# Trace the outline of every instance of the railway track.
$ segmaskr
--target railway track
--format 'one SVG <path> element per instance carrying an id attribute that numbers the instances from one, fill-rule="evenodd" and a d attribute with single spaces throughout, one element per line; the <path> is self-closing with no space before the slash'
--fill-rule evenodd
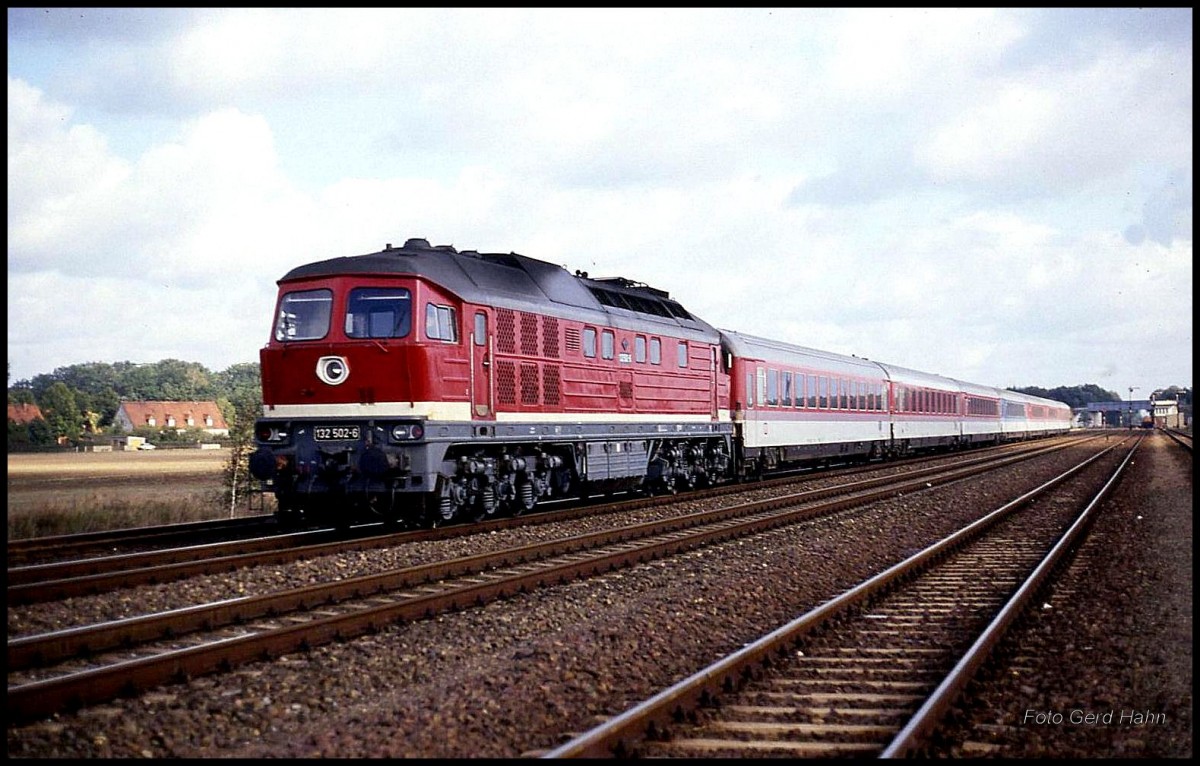
<path id="1" fill-rule="evenodd" d="M 1162 431 L 1175 442 L 1186 449 L 1190 453 L 1192 450 L 1192 433 L 1170 428 L 1163 428 Z"/>
<path id="2" fill-rule="evenodd" d="M 932 469 L 807 492 L 597 532 L 501 552 L 463 558 L 254 597 L 241 598 L 8 641 L 10 717 L 31 718 L 113 698 L 118 695 L 369 632 L 391 622 L 419 619 L 532 589 L 605 572 L 704 545 L 746 535 L 904 492 L 919 491 L 1064 447 L 1043 445 L 1034 451 L 975 459 L 970 467 Z"/>
<path id="3" fill-rule="evenodd" d="M 164 583 L 188 577 L 229 572 L 243 567 L 286 564 L 293 561 L 351 551 L 363 551 L 495 531 L 519 526 L 556 523 L 566 520 L 662 506 L 677 502 L 674 496 L 652 496 L 607 503 L 572 506 L 516 518 L 492 519 L 481 523 L 379 534 L 382 525 L 362 525 L 346 531 L 327 529 L 262 536 L 229 541 L 45 563 L 10 566 L 7 571 L 7 604 L 15 606 L 88 595 L 146 584 Z M 716 487 L 689 494 L 686 498 L 700 500 L 754 490 L 783 488 L 813 478 L 851 477 L 880 469 L 878 464 L 825 473 L 781 478 L 756 483 Z M 991 448 L 949 459 L 965 466 L 998 455 L 1016 454 L 1078 443 L 1077 439 L 1068 438 Z M 940 470 L 948 458 L 942 457 L 907 462 L 895 467 L 904 470 L 914 468 L 913 477 Z M 262 531 L 259 527 L 248 526 L 251 531 Z"/>
<path id="4" fill-rule="evenodd" d="M 10 540 L 7 545 L 7 564 L 9 568 L 52 560 L 73 559 L 89 555 L 111 555 L 113 551 L 144 546 L 158 547 L 184 544 L 193 545 L 226 540 L 231 536 L 259 535 L 278 527 L 272 514 L 245 517 L 151 526 L 128 529 L 120 529 Z"/>
<path id="5" fill-rule="evenodd" d="M 1111 490 L 1130 461 L 1141 439 L 1135 437 L 1114 445 L 944 539 L 587 732 L 540 756 L 549 757 L 848 757 L 919 755 L 926 739 L 1006 629 L 1086 532 L 1093 510 Z M 1076 500 L 1087 489 L 1086 502 Z"/>
<path id="6" fill-rule="evenodd" d="M 148 550 L 225 543 L 236 546 L 238 542 L 267 535 L 330 531 L 327 527 L 302 530 L 281 528 L 273 514 L 260 514 L 234 519 L 224 519 L 16 539 L 7 541 L 7 565 L 12 567 L 71 561 L 86 557 L 109 557 Z M 825 466 L 804 468 L 761 483 L 757 486 L 769 486 L 822 476 L 832 476 L 878 469 L 884 463 L 858 464 L 841 464 L 833 462 Z M 971 454 L 978 454 L 1022 448 L 1025 444 L 1017 443 L 976 449 Z M 909 458 L 903 461 L 908 466 L 947 459 L 944 453 L 932 456 Z M 712 488 L 709 492 L 737 491 L 746 485 Z M 1044 443 L 1082 437 L 1076 435 L 1058 438 Z M 551 502 L 547 508 L 552 513 L 560 503 Z M 357 527 L 378 528 L 383 524 L 364 524 Z M 529 514 L 521 518 L 530 519 L 539 514 Z M 592 505 L 607 501 L 597 500 Z"/>

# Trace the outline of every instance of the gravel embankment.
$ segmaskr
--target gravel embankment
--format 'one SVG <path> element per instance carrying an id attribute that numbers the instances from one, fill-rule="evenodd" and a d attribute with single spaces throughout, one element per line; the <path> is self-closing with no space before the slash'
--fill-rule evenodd
<path id="1" fill-rule="evenodd" d="M 980 675 L 982 694 L 963 703 L 934 755 L 951 757 L 1074 758 L 1102 757 L 1185 758 L 1192 756 L 1192 607 L 1192 459 L 1161 434 L 1145 442 L 1128 475 L 1109 500 L 1073 564 L 1039 601 L 1042 606 L 1023 619 L 997 650 L 994 661 Z"/>
<path id="2" fill-rule="evenodd" d="M 611 715 L 788 620 L 972 519 L 1052 477 L 1081 454 L 1078 448 L 1057 456 L 996 471 L 983 480 L 945 487 L 596 578 L 382 631 L 375 635 L 161 689 L 156 692 L 8 730 L 10 757 L 513 757 L 554 747 L 566 733 L 587 729 L 598 715 Z M 361 574 L 353 557 L 366 556 L 372 568 L 388 555 L 373 551 L 304 566 L 240 573 L 234 578 L 209 578 L 74 601 L 71 616 L 52 614 L 64 604 L 25 608 L 15 621 L 26 631 L 61 622 L 74 624 L 129 609 L 136 613 L 189 603 L 328 578 L 331 567 L 345 576 Z M 1186 754 L 1190 754 L 1190 464 L 1189 460 L 1185 570 L 1162 569 L 1164 583 L 1186 577 L 1187 672 L 1182 681 L 1188 693 Z M 1104 544 L 1138 547 L 1147 541 L 1132 535 L 1109 535 Z M 435 554 L 432 548 L 424 553 L 398 552 L 409 562 Z M 1150 754 L 1181 755 L 1178 740 L 1172 749 L 1151 750 Z M 1178 629 L 1180 613 L 1159 615 Z"/>

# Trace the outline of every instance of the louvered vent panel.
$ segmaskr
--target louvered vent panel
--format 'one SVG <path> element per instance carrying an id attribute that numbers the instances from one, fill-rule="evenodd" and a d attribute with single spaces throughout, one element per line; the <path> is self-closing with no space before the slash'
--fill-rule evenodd
<path id="1" fill-rule="evenodd" d="M 502 353 L 515 354 L 516 352 L 515 312 L 510 309 L 497 309 L 498 350 Z"/>
<path id="2" fill-rule="evenodd" d="M 564 330 L 565 347 L 568 352 L 579 352 L 581 348 L 581 338 L 579 329 L 569 327 Z"/>
<path id="3" fill-rule="evenodd" d="M 543 356 L 556 359 L 561 357 L 559 342 L 559 324 L 557 319 L 553 317 L 543 317 Z"/>
<path id="4" fill-rule="evenodd" d="M 535 356 L 539 354 L 538 331 L 538 316 L 535 314 L 520 312 L 521 352 L 522 355 L 531 356 Z"/>
<path id="5" fill-rule="evenodd" d="M 543 403 L 549 406 L 557 406 L 561 404 L 560 370 L 558 366 L 549 364 L 544 367 L 542 372 L 543 380 Z"/>
<path id="6" fill-rule="evenodd" d="M 619 396 L 624 399 L 632 399 L 633 395 L 633 384 L 628 381 L 619 381 Z"/>
<path id="7" fill-rule="evenodd" d="M 538 368 L 536 364 L 522 363 L 520 371 L 521 377 L 521 403 L 524 405 L 537 405 L 539 401 L 539 393 Z"/>
<path id="8" fill-rule="evenodd" d="M 498 361 L 496 371 L 497 399 L 500 404 L 516 405 L 516 384 L 515 363 L 510 361 Z"/>

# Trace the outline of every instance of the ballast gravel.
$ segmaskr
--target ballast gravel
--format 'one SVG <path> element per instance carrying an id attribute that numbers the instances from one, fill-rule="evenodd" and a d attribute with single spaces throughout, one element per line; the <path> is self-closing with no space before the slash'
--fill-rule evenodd
<path id="1" fill-rule="evenodd" d="M 459 758 L 537 755 L 660 690 L 1057 474 L 1083 457 L 1087 448 L 1076 447 L 961 482 L 592 578 L 421 621 L 391 626 L 372 635 L 240 668 L 22 726 L 8 726 L 8 756 L 32 758 L 105 757 L 386 757 Z M 1120 705 L 1161 711 L 1169 717 L 1160 737 L 1146 737 L 1138 755 L 1177 757 L 1190 755 L 1190 585 L 1191 501 L 1189 456 L 1186 489 L 1160 490 L 1154 506 L 1164 519 L 1105 535 L 1102 555 L 1123 562 L 1143 562 L 1141 570 L 1091 572 L 1112 587 L 1078 587 L 1075 608 L 1102 627 L 1112 600 L 1127 598 L 1131 623 L 1119 648 L 1106 645 L 1102 629 L 1088 658 L 1160 653 L 1153 698 L 1132 690 Z M 419 550 L 346 554 L 327 561 L 238 573 L 234 578 L 202 578 L 9 612 L 9 636 L 177 606 L 364 572 L 363 567 L 402 566 L 449 553 L 435 543 Z M 1116 517 L 1147 506 L 1145 484 L 1157 461 L 1174 466 L 1165 437 L 1155 435 L 1113 504 Z M 998 746 L 988 754 L 1026 753 L 1007 739 L 984 739 L 968 706 L 957 715 L 964 731 L 937 753 L 960 757 L 965 740 Z M 1147 606 L 1144 578 L 1152 569 L 1180 604 L 1186 591 L 1186 612 Z M 451 556 L 534 540 L 515 531 L 459 541 Z M 1055 727 L 1040 727 L 1036 755 L 1078 754 L 1077 743 L 1055 738 Z M 1018 743 L 1022 728 L 1008 719 L 1011 699 L 980 703 L 984 725 L 998 717 L 1015 729 Z M 1086 690 L 1091 664 L 1063 665 L 1060 675 L 1045 677 L 1049 684 L 1071 679 Z M 1160 562 L 1153 546 L 1164 535 L 1176 542 L 1169 559 Z M 564 534 L 531 526 L 528 535 Z M 1179 640 L 1187 636 L 1186 666 Z M 1085 613 L 1087 601 L 1107 598 Z M 1090 756 L 1114 755 L 1100 746 Z M 1165 633 L 1173 637 L 1160 652 Z"/>

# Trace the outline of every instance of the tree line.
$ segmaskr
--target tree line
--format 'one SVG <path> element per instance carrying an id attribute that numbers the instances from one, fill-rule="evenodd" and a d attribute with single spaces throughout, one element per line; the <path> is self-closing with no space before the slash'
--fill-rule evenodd
<path id="1" fill-rule="evenodd" d="M 1126 400 L 1118 393 L 1106 390 L 1093 384 L 1047 389 L 1035 386 L 1023 387 L 1010 387 L 1009 390 L 1058 401 L 1065 403 L 1074 409 L 1080 409 L 1097 402 L 1118 402 Z M 1182 405 L 1191 406 L 1192 388 L 1173 386 L 1157 389 L 1144 398 L 1159 400 L 1176 400 Z"/>
<path id="2" fill-rule="evenodd" d="M 214 401 L 233 430 L 249 430 L 262 405 L 260 368 L 257 362 L 239 363 L 221 371 L 210 371 L 201 364 L 174 359 L 166 359 L 158 362 L 141 364 L 127 361 L 113 363 L 95 362 L 71 365 L 12 384 L 8 387 L 8 402 L 15 404 L 37 404 L 44 420 L 26 424 L 9 423 L 9 446 L 49 444 L 78 440 L 88 435 L 112 432 L 116 414 L 122 401 Z M 1047 389 L 1035 386 L 1009 388 L 1014 391 L 1063 402 L 1075 409 L 1095 402 L 1123 401 L 1121 395 L 1093 384 Z M 1172 386 L 1152 392 L 1150 398 L 1178 398 L 1181 404 L 1191 405 L 1191 389 Z M 169 440 L 179 437 L 172 430 L 162 430 L 158 436 Z"/>
<path id="3" fill-rule="evenodd" d="M 9 404 L 36 404 L 42 414 L 42 420 L 24 424 L 8 423 L 10 449 L 21 444 L 39 445 L 78 441 L 90 435 L 113 432 L 115 415 L 124 401 L 214 401 L 231 429 L 250 429 L 262 403 L 260 370 L 257 362 L 236 364 L 222 371 L 210 371 L 201 364 L 174 359 L 166 359 L 158 362 L 141 364 L 126 361 L 114 363 L 95 362 L 71 365 L 8 385 Z M 169 441 L 180 437 L 172 428 L 159 432 L 158 436 Z"/>

